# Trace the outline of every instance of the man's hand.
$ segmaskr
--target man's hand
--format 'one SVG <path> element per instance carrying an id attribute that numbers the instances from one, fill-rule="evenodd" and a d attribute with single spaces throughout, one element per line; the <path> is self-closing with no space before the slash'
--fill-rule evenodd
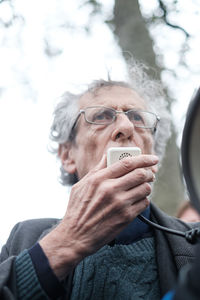
<path id="1" fill-rule="evenodd" d="M 77 183 L 72 188 L 66 213 L 60 224 L 39 242 L 49 260 L 51 266 L 58 278 L 62 279 L 85 257 L 94 253 L 104 245 L 108 243 L 112 240 L 139 214 L 149 205 L 149 201 L 147 197 L 151 192 L 151 185 L 148 183 L 154 181 L 154 177 L 155 166 L 158 162 L 158 158 L 153 155 L 142 155 L 135 157 L 129 157 L 119 161 L 106 168 L 106 157 L 104 156 L 98 165 Z"/>

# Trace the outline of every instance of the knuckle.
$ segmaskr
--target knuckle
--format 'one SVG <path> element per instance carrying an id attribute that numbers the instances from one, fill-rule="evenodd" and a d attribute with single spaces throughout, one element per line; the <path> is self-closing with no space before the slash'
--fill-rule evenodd
<path id="1" fill-rule="evenodd" d="M 99 180 L 97 176 L 93 174 L 90 175 L 92 176 L 88 176 L 87 183 L 89 186 L 97 186 L 99 184 Z"/>
<path id="2" fill-rule="evenodd" d="M 77 190 L 79 190 L 80 186 L 80 183 L 78 182 L 72 186 L 71 189 L 71 193 L 69 193 L 73 195 L 76 194 Z"/>
<path id="3" fill-rule="evenodd" d="M 129 171 L 133 169 L 133 163 L 131 159 L 129 158 L 125 158 L 121 160 L 121 163 L 123 167 L 126 171 Z"/>
<path id="4" fill-rule="evenodd" d="M 128 222 L 132 221 L 133 218 L 132 213 L 130 209 L 127 209 L 123 211 L 123 216 L 124 220 Z"/>
<path id="5" fill-rule="evenodd" d="M 149 198 L 144 198 L 140 201 L 139 206 L 136 211 L 136 215 L 140 214 L 140 213 L 146 209 L 149 205 L 150 203 L 148 199 Z"/>
<path id="6" fill-rule="evenodd" d="M 138 178 L 140 181 L 144 181 L 146 178 L 146 173 L 145 169 L 144 169 L 140 168 L 142 169 L 137 169 L 137 174 Z"/>
<path id="7" fill-rule="evenodd" d="M 116 204 L 121 201 L 118 190 L 118 186 L 115 180 L 111 179 L 107 179 L 109 180 L 101 181 L 100 185 L 99 183 L 98 192 L 101 196 L 101 198 L 105 198 L 108 202 L 109 199 L 109 202 L 114 202 L 116 206 Z"/>
<path id="8" fill-rule="evenodd" d="M 107 182 L 103 182 L 99 188 L 99 192 L 102 198 L 110 198 L 111 194 L 112 196 L 114 192 L 114 186 L 113 188 L 112 184 L 110 184 Z"/>
<path id="9" fill-rule="evenodd" d="M 143 161 L 145 165 L 149 165 L 149 157 L 148 156 L 144 156 Z"/>
<path id="10" fill-rule="evenodd" d="M 122 211 L 124 205 L 122 201 L 121 202 L 121 198 L 120 200 L 118 196 L 115 196 L 114 198 L 115 210 L 118 211 Z"/>

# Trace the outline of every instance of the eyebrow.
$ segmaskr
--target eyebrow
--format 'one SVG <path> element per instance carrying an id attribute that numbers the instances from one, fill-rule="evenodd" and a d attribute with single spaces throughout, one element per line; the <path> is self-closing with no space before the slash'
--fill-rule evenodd
<path id="1" fill-rule="evenodd" d="M 134 110 L 144 110 L 145 112 L 146 108 L 144 107 L 132 106 L 130 107 L 122 107 L 119 109 L 123 111 Z M 113 107 L 110 107 L 116 110 L 119 110 Z"/>

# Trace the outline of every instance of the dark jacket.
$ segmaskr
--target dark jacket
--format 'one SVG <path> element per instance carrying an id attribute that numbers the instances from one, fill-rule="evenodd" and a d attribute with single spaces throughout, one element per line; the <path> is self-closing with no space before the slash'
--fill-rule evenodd
<path id="1" fill-rule="evenodd" d="M 3 246 L 0 258 L 0 300 L 12 300 L 17 299 L 15 266 L 15 259 L 18 254 L 25 249 L 29 249 L 31 247 L 54 227 L 59 221 L 58 219 L 38 219 L 34 220 L 30 220 L 19 223 L 14 227 L 6 244 Z M 193 261 L 194 257 L 194 246 L 186 241 L 185 238 L 155 230 L 154 232 L 155 236 L 156 252 L 158 271 L 158 275 L 160 283 L 161 295 L 162 296 L 171 289 L 173 289 L 176 282 L 178 272 L 184 265 Z M 168 216 L 154 205 L 151 203 L 151 218 L 154 222 L 166 227 L 182 231 L 186 231 L 199 226 L 199 223 L 187 224 L 175 218 Z M 68 286 L 70 287 L 70 282 L 68 282 Z"/>

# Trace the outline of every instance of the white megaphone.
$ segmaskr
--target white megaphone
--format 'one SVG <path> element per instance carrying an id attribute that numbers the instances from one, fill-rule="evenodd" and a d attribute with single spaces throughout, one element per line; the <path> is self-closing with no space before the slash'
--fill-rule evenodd
<path id="1" fill-rule="evenodd" d="M 181 150 L 182 163 L 183 173 L 186 183 L 190 197 L 190 199 L 193 205 L 198 211 L 200 214 L 200 87 L 193 99 L 192 99 L 188 109 L 184 128 L 183 132 Z"/>

